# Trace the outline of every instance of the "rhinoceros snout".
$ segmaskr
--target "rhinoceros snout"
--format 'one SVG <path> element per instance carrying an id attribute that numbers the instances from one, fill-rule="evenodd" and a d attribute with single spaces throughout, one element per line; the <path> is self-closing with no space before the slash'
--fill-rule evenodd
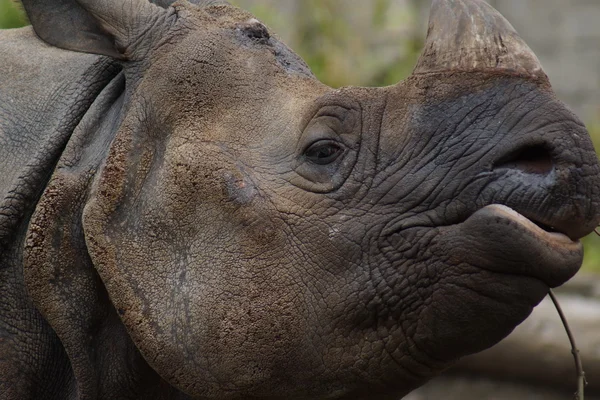
<path id="1" fill-rule="evenodd" d="M 592 232 L 600 221 L 600 170 L 595 153 L 587 132 L 583 126 L 574 120 L 565 119 L 560 122 L 541 122 L 539 127 L 523 134 L 524 138 L 508 146 L 508 152 L 493 164 L 494 173 L 500 176 L 499 183 L 506 186 L 505 193 L 513 193 L 497 201 L 516 210 L 546 231 L 563 233 L 574 241 Z"/>

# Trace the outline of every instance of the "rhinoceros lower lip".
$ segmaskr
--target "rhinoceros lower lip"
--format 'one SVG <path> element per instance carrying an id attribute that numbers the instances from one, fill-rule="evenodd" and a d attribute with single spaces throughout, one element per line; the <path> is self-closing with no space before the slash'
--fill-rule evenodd
<path id="1" fill-rule="evenodd" d="M 582 244 L 578 241 L 574 241 L 564 234 L 544 230 L 534 222 L 516 211 L 504 205 L 494 204 L 480 209 L 464 221 L 453 233 L 462 236 L 458 243 L 462 249 L 451 250 L 464 261 L 490 271 L 534 277 L 553 287 L 560 285 L 572 277 L 579 269 L 583 257 Z"/>

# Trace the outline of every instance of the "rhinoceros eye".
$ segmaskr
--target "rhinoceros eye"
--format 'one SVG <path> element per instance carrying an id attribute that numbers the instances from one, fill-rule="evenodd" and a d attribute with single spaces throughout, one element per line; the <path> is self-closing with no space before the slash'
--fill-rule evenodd
<path id="1" fill-rule="evenodd" d="M 322 140 L 312 144 L 304 153 L 305 158 L 315 164 L 320 165 L 325 165 L 333 163 L 343 153 L 343 149 L 340 145 L 333 141 L 327 140 Z"/>

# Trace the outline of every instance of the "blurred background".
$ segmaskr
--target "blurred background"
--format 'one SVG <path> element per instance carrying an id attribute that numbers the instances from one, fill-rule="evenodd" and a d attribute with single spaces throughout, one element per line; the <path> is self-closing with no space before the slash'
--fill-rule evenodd
<path id="1" fill-rule="evenodd" d="M 251 11 L 303 57 L 322 81 L 334 87 L 349 85 L 378 86 L 394 84 L 410 74 L 420 53 L 426 31 L 430 0 L 231 0 L 234 4 Z M 535 399 L 554 400 L 571 398 L 575 387 L 575 373 L 567 337 L 552 304 L 545 300 L 526 322 L 504 341 L 490 350 L 465 359 L 452 371 L 410 395 L 406 400 L 451 399 Z M 569 105 L 587 124 L 597 149 L 600 150 L 600 22 L 600 0 L 487 0 L 510 21 L 540 59 L 559 98 Z M 600 399 L 600 238 L 593 235 L 585 239 L 586 252 L 584 272 L 559 291 L 559 297 L 579 341 L 590 386 L 588 400 Z M 16 28 L 27 24 L 22 12 L 13 0 L 0 0 L 0 28 Z"/>

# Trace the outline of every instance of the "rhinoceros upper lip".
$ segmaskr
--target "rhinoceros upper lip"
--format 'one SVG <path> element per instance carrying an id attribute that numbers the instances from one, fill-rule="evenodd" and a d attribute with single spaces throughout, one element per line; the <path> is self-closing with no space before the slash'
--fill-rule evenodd
<path id="1" fill-rule="evenodd" d="M 557 245 L 570 245 L 577 242 L 577 239 L 573 240 L 569 234 L 565 232 L 561 232 L 552 226 L 528 217 L 507 206 L 498 204 L 494 204 L 486 207 L 492 210 L 496 213 L 505 217 L 511 219 L 530 231 L 542 240 Z"/>
<path id="2" fill-rule="evenodd" d="M 553 216 L 548 217 L 544 217 L 531 212 L 516 210 L 509 208 L 520 215 L 531 223 L 535 225 L 540 229 L 548 233 L 558 233 L 568 237 L 571 241 L 577 241 L 581 238 L 587 234 L 581 230 L 583 229 L 582 224 L 575 220 L 555 219 L 553 221 Z"/>
<path id="3" fill-rule="evenodd" d="M 492 204 L 482 208 L 491 208 L 518 222 L 529 230 L 539 233 L 543 232 L 548 235 L 541 235 L 541 237 L 549 239 L 559 235 L 571 241 L 576 241 L 585 235 L 580 234 L 580 227 L 568 222 L 560 221 L 552 221 L 548 218 L 537 215 L 534 212 L 517 210 L 505 205 L 499 204 Z M 414 224 L 409 220 L 401 220 L 387 227 L 383 232 L 386 236 L 397 233 L 403 230 L 418 227 L 434 227 L 418 223 Z M 461 219 L 450 224 L 440 226 L 446 226 L 458 224 L 465 222 L 476 211 Z"/>

